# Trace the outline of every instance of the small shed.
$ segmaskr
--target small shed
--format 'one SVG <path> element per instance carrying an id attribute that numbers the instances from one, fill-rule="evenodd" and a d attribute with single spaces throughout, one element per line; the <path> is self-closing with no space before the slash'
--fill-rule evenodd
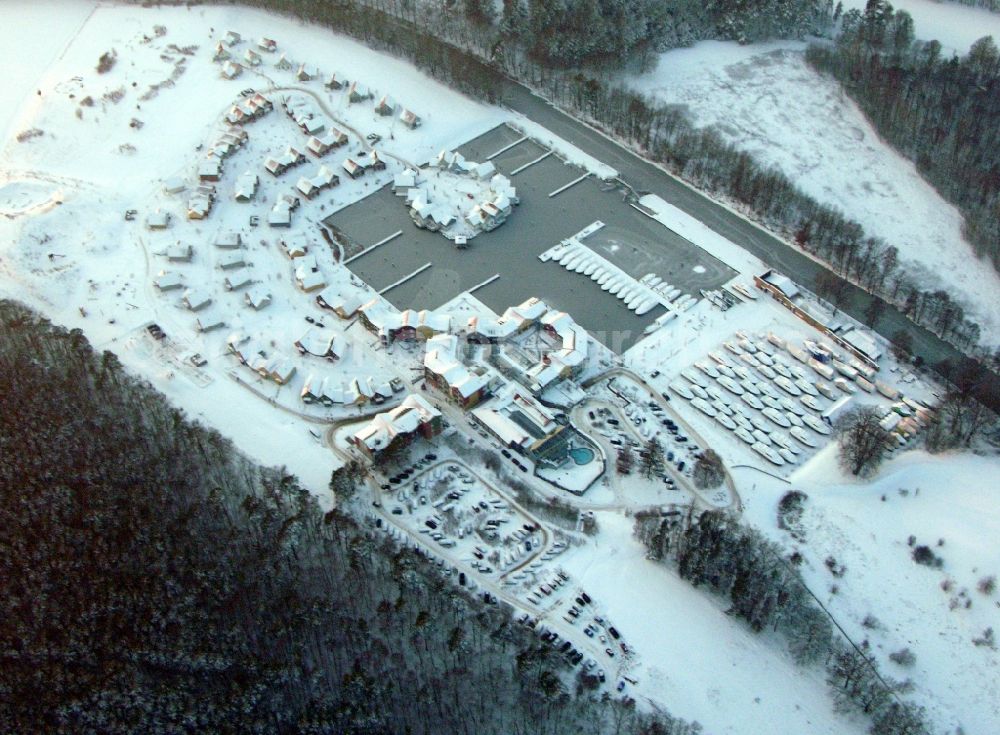
<path id="1" fill-rule="evenodd" d="M 147 216 L 146 225 L 149 230 L 158 230 L 165 229 L 169 226 L 170 214 L 159 209 L 158 209 Z"/>
<path id="2" fill-rule="evenodd" d="M 255 310 L 259 310 L 270 304 L 272 299 L 269 290 L 262 284 L 256 284 L 249 289 L 244 295 L 245 303 Z"/>
<path id="3" fill-rule="evenodd" d="M 410 129 L 415 129 L 421 125 L 421 118 L 410 110 L 404 108 L 400 113 L 399 118 L 400 122 Z"/>
<path id="4" fill-rule="evenodd" d="M 188 289 L 183 295 L 181 301 L 185 307 L 192 311 L 198 311 L 206 307 L 212 303 L 211 297 L 206 293 L 192 289 Z"/>
<path id="5" fill-rule="evenodd" d="M 161 271 L 154 280 L 154 284 L 159 291 L 168 291 L 177 289 L 183 287 L 183 279 L 180 274 L 168 271 Z"/>

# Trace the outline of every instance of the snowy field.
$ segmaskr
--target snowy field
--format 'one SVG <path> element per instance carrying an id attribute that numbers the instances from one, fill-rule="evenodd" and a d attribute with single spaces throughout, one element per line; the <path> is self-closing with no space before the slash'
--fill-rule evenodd
<path id="1" fill-rule="evenodd" d="M 820 201 L 838 208 L 862 225 L 866 232 L 897 246 L 903 266 L 930 289 L 945 287 L 982 326 L 984 345 L 1000 345 L 1000 277 L 988 261 L 977 261 L 971 246 L 961 234 L 962 218 L 917 172 L 914 165 L 885 144 L 835 80 L 816 73 L 804 60 L 805 43 L 781 42 L 743 46 L 734 43 L 705 41 L 687 49 L 674 50 L 661 55 L 657 70 L 629 81 L 635 88 L 661 101 L 685 106 L 698 126 L 714 126 L 725 139 L 753 155 L 758 161 L 779 169 L 806 192 Z"/>
<path id="2" fill-rule="evenodd" d="M 832 446 L 793 477 L 791 485 L 773 482 L 763 475 L 744 471 L 736 478 L 754 489 L 743 495 L 748 519 L 790 549 L 798 549 L 805 559 L 802 570 L 808 584 L 856 641 L 868 639 L 883 671 L 895 680 L 913 679 L 916 689 L 912 696 L 927 707 L 940 732 L 994 733 L 1000 716 L 1000 654 L 995 647 L 974 644 L 988 626 L 997 629 L 1000 594 L 977 589 L 982 580 L 1000 575 L 997 541 L 1000 531 L 996 510 L 1000 495 L 995 478 L 1000 470 L 999 460 L 967 454 L 930 455 L 911 451 L 887 463 L 870 483 L 841 473 Z M 799 527 L 805 539 L 800 544 L 775 527 L 777 501 L 791 487 L 809 495 Z M 943 562 L 941 569 L 918 565 L 911 559 L 910 535 L 917 545 L 928 545 Z M 916 656 L 910 667 L 891 662 L 889 654 L 906 648 Z M 830 556 L 847 571 L 835 578 L 824 562 Z M 867 626 L 863 622 L 869 614 L 876 620 Z"/>

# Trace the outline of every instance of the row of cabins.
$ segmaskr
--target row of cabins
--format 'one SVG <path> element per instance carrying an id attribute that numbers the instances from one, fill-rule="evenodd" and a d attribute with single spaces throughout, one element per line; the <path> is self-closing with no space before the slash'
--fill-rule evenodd
<path id="1" fill-rule="evenodd" d="M 307 136 L 318 136 L 327 130 L 327 122 L 315 105 L 313 101 L 303 97 L 283 97 L 281 104 L 286 113 Z"/>
<path id="2" fill-rule="evenodd" d="M 296 190 L 309 200 L 326 190 L 338 186 L 340 182 L 340 178 L 334 172 L 334 171 L 324 164 L 320 166 L 314 174 L 310 177 L 301 177 L 296 184 Z"/>
<path id="3" fill-rule="evenodd" d="M 383 381 L 376 381 L 373 377 L 355 378 L 348 380 L 311 374 L 304 383 L 299 396 L 304 404 L 321 404 L 327 407 L 338 405 L 359 405 L 369 401 L 377 405 L 385 402 L 393 393 L 390 383 Z"/>
<path id="4" fill-rule="evenodd" d="M 255 340 L 251 340 L 241 333 L 237 333 L 227 338 L 227 350 L 238 359 L 240 363 L 258 374 L 263 378 L 271 380 L 279 385 L 286 385 L 296 373 L 296 367 L 290 358 L 278 352 L 269 355 L 266 347 Z"/>
<path id="5" fill-rule="evenodd" d="M 273 110 L 273 103 L 260 93 L 256 93 L 248 98 L 232 106 L 226 116 L 227 122 L 232 125 L 244 125 L 255 121 L 265 116 Z"/>
<path id="6" fill-rule="evenodd" d="M 441 432 L 443 423 L 441 413 L 422 397 L 415 394 L 409 394 L 399 406 L 375 416 L 351 437 L 351 441 L 367 458 L 372 458 L 392 444 L 408 443 L 418 436 L 429 439 Z"/>
<path id="7" fill-rule="evenodd" d="M 376 297 L 367 302 L 358 309 L 359 319 L 366 328 L 378 336 L 385 345 L 398 340 L 428 339 L 434 335 L 450 331 L 451 323 L 450 316 L 433 312 L 425 309 L 419 311 L 408 309 L 401 312 L 395 310 L 383 297 Z"/>
<path id="8" fill-rule="evenodd" d="M 342 165 L 343 169 L 353 180 L 362 177 L 369 171 L 384 171 L 388 166 L 375 149 L 371 151 L 360 153 L 352 157 L 345 159 Z"/>
<path id="9" fill-rule="evenodd" d="M 248 139 L 246 131 L 238 127 L 228 127 L 210 144 L 206 156 L 199 164 L 197 171 L 198 185 L 189 197 L 187 209 L 187 218 L 200 221 L 209 215 L 216 199 L 216 188 L 214 184 L 220 180 L 224 161 L 245 145 Z"/>

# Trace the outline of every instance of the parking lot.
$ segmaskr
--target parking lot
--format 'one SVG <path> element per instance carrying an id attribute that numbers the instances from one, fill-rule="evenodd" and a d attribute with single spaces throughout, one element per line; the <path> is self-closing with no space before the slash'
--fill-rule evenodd
<path id="1" fill-rule="evenodd" d="M 624 351 L 642 336 L 643 329 L 663 312 L 659 306 L 640 318 L 593 282 L 554 263 L 541 263 L 536 256 L 597 220 L 604 222 L 606 233 L 598 232 L 584 242 L 634 277 L 654 271 L 683 290 L 697 295 L 699 289 L 716 287 L 731 278 L 735 273 L 704 251 L 636 210 L 624 201 L 624 191 L 589 177 L 554 197 L 548 195 L 585 173 L 552 155 L 514 175 L 516 169 L 542 156 L 547 150 L 532 141 L 523 141 L 492 159 L 499 171 L 511 177 L 521 201 L 503 226 L 472 239 L 469 249 L 460 250 L 439 234 L 415 228 L 403 203 L 387 187 L 329 217 L 325 222 L 363 249 L 401 230 L 403 234 L 349 264 L 350 268 L 378 291 L 431 262 L 433 266 L 384 295 L 398 308 L 435 308 L 498 273 L 499 278 L 476 292 L 476 297 L 498 312 L 531 296 L 539 296 L 554 307 L 568 312 L 600 341 L 615 351 Z M 468 159 L 481 161 L 521 137 L 503 125 L 458 148 Z"/>
<path id="2" fill-rule="evenodd" d="M 522 508 L 483 475 L 458 458 L 440 458 L 433 451 L 411 456 L 403 466 L 385 477 L 375 501 L 379 509 L 373 515 L 375 525 L 398 540 L 413 539 L 424 554 L 435 561 L 443 576 L 472 591 L 480 591 L 489 599 L 502 597 L 519 609 L 518 622 L 531 628 L 543 641 L 563 654 L 568 660 L 604 682 L 631 651 L 600 607 L 559 565 L 558 558 L 569 550 L 569 540 L 562 532 L 543 523 Z"/>

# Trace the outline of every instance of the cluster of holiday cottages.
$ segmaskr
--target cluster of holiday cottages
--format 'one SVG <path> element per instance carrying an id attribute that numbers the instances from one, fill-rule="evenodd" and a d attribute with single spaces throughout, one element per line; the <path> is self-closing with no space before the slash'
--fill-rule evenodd
<path id="1" fill-rule="evenodd" d="M 328 407 L 336 405 L 352 406 L 366 403 L 381 404 L 403 389 L 402 383 L 397 380 L 378 380 L 372 376 L 348 377 L 343 376 L 333 377 L 313 373 L 304 381 L 300 394 L 301 400 L 307 404 L 321 404 Z M 297 371 L 294 359 L 241 332 L 237 332 L 227 337 L 227 351 L 243 365 L 263 378 L 281 385 L 287 385 Z M 344 354 L 345 344 L 341 336 L 310 326 L 293 344 L 301 358 L 310 356 L 334 362 Z"/>
<path id="2" fill-rule="evenodd" d="M 221 271 L 226 291 L 242 291 L 246 306 L 256 311 L 264 308 L 270 304 L 272 299 L 270 291 L 264 284 L 257 281 L 247 263 L 240 233 L 233 231 L 221 231 L 216 237 L 213 243 L 216 253 L 216 266 Z M 210 308 L 212 299 L 210 295 L 196 288 L 188 288 L 182 293 L 181 306 L 197 314 L 196 328 L 200 331 L 210 331 L 224 325 L 223 317 Z M 185 280 L 182 272 L 172 269 L 163 269 L 152 281 L 159 292 L 166 293 L 185 289 Z M 179 241 L 165 249 L 163 254 L 168 263 L 176 266 L 188 263 L 193 259 L 194 249 L 191 244 Z"/>
<path id="3" fill-rule="evenodd" d="M 451 225 L 456 219 L 452 209 L 455 205 L 453 200 L 467 197 L 476 203 L 462 214 L 464 221 L 476 231 L 491 231 L 505 222 L 512 209 L 520 201 L 515 188 L 507 177 L 498 173 L 492 162 L 479 163 L 467 160 L 458 152 L 443 151 L 428 165 L 429 170 L 423 174 L 413 169 L 407 169 L 394 177 L 393 190 L 397 196 L 405 197 L 412 220 L 418 227 L 432 231 L 439 231 Z M 442 201 L 432 191 L 436 171 L 447 171 L 460 177 L 448 183 L 446 196 L 450 195 L 450 200 Z M 484 183 L 488 181 L 488 188 L 484 190 Z"/>
<path id="4" fill-rule="evenodd" d="M 249 45 L 241 56 L 236 48 L 244 42 L 240 33 L 228 30 L 224 37 L 213 48 L 213 60 L 221 64 L 220 72 L 224 79 L 232 80 L 240 76 L 245 68 L 253 69 L 262 65 L 263 59 L 261 52 L 274 55 L 278 49 L 277 41 L 269 38 L 259 38 L 255 49 Z M 330 90 L 346 90 L 350 104 L 375 99 L 375 94 L 365 84 L 356 81 L 350 82 L 340 73 L 329 73 L 324 80 L 324 86 Z M 390 117 L 398 113 L 398 119 L 405 127 L 416 129 L 421 123 L 420 117 L 411 111 L 399 105 L 389 95 L 383 95 L 375 105 L 375 111 L 379 116 Z M 295 71 L 295 79 L 300 82 L 308 82 L 321 78 L 320 70 L 313 64 L 306 62 L 295 64 L 283 52 L 274 64 L 275 68 L 285 71 Z"/>

